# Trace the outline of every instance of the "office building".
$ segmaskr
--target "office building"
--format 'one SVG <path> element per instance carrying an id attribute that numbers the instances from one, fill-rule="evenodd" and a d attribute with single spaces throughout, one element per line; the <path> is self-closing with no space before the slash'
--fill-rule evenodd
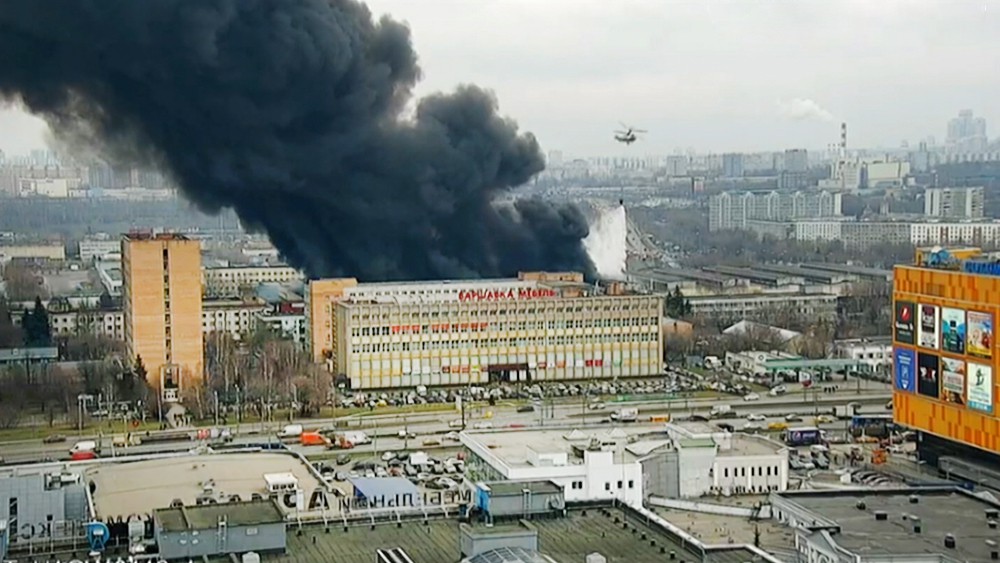
<path id="1" fill-rule="evenodd" d="M 203 275 L 205 296 L 214 298 L 237 297 L 247 292 L 251 292 L 262 283 L 286 283 L 303 279 L 303 274 L 291 266 L 233 266 L 218 268 L 204 268 Z"/>
<path id="2" fill-rule="evenodd" d="M 738 229 L 747 229 L 749 221 L 759 220 L 772 221 L 786 221 L 803 218 L 835 217 L 841 215 L 841 194 L 825 191 L 798 191 L 792 192 L 770 191 L 768 192 L 726 192 L 711 197 L 709 201 L 709 227 L 711 231 Z"/>
<path id="3" fill-rule="evenodd" d="M 122 242 L 123 297 L 126 347 L 129 361 L 141 357 L 149 382 L 159 390 L 164 401 L 176 401 L 182 389 L 200 380 L 203 374 L 202 297 L 201 252 L 200 242 L 178 234 L 164 233 L 156 234 L 132 233 L 125 236 Z"/>
<path id="4" fill-rule="evenodd" d="M 946 147 L 948 152 L 953 154 L 970 153 L 980 153 L 987 150 L 988 142 L 986 131 L 986 120 L 981 117 L 975 117 L 972 110 L 967 109 L 959 112 L 958 116 L 949 120 L 947 130 Z"/>
<path id="5" fill-rule="evenodd" d="M 995 263 L 976 257 L 976 250 L 962 250 L 965 259 L 958 259 L 960 251 L 952 251 L 951 258 L 931 253 L 935 260 L 927 260 L 920 251 L 914 265 L 896 266 L 894 277 L 893 363 L 894 369 L 893 415 L 898 423 L 919 431 L 918 450 L 922 460 L 936 465 L 941 457 L 953 456 L 996 463 L 1000 458 L 1000 420 L 995 403 L 997 395 L 995 376 L 1000 358 L 995 341 L 996 322 L 1000 300 L 1000 272 Z"/>
<path id="6" fill-rule="evenodd" d="M 985 202 L 984 187 L 929 188 L 924 192 L 925 215 L 930 216 L 965 219 L 974 218 L 983 218 Z"/>
<path id="7" fill-rule="evenodd" d="M 339 279 L 313 280 L 309 282 L 308 289 L 305 293 L 305 312 L 306 316 L 305 331 L 305 340 L 314 363 L 332 362 L 334 353 L 334 338 L 333 309 L 334 303 L 343 297 L 345 289 L 357 286 L 359 282 L 354 278 L 342 278 Z"/>
<path id="8" fill-rule="evenodd" d="M 599 294 L 576 273 L 524 273 L 517 279 L 358 284 L 354 286 L 341 286 L 339 295 L 324 290 L 326 306 L 314 298 L 309 305 L 312 348 L 333 344 L 326 356 L 334 373 L 348 378 L 353 389 L 518 381 L 607 378 L 656 375 L 662 369 L 662 299 L 655 296 Z M 326 327 L 325 306 L 332 310 L 331 326 Z M 336 280 L 312 282 L 322 286 Z M 316 332 L 323 331 L 330 337 L 319 337 Z"/>

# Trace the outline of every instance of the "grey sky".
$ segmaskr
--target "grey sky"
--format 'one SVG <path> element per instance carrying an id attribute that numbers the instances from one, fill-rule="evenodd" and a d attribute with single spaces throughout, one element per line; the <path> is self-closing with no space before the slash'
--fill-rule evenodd
<path id="1" fill-rule="evenodd" d="M 852 146 L 898 146 L 903 138 L 913 142 L 930 134 L 943 140 L 946 121 L 964 107 L 988 118 L 990 135 L 1000 130 L 996 93 L 1000 90 L 1000 0 L 855 0 L 720 1 L 610 0 L 368 0 L 375 14 L 387 13 L 410 24 L 425 76 L 418 93 L 449 88 L 468 81 L 496 90 L 502 111 L 536 134 L 546 150 L 561 149 L 572 155 L 668 153 L 687 146 L 700 151 L 763 150 L 802 146 L 818 149 L 837 139 L 840 120 L 849 122 Z M 19 120 L 11 127 L 9 116 L 0 115 L 0 149 L 9 150 L 40 142 L 42 135 Z M 651 130 L 643 141 L 625 150 L 609 137 L 620 120 Z"/>

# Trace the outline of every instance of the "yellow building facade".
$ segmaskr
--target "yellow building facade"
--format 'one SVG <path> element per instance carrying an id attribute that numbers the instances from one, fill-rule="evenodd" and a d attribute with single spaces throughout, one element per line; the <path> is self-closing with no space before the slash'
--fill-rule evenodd
<path id="1" fill-rule="evenodd" d="M 177 234 L 132 233 L 124 236 L 122 242 L 123 301 L 127 352 L 131 361 L 141 358 L 150 384 L 160 390 L 164 400 L 177 400 L 181 391 L 188 386 L 198 384 L 203 378 L 202 287 L 200 242 Z"/>
<path id="2" fill-rule="evenodd" d="M 893 367 L 894 377 L 893 413 L 896 423 L 995 453 L 1000 452 L 1000 420 L 996 409 L 998 357 L 995 341 L 995 324 L 1000 304 L 1000 277 L 956 261 L 945 268 L 918 266 L 897 266 L 894 271 L 893 316 Z"/>

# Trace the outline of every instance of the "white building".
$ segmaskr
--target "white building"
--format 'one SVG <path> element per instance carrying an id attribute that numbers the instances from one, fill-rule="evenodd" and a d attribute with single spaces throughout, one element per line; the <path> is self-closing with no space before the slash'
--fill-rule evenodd
<path id="1" fill-rule="evenodd" d="M 723 432 L 706 423 L 684 421 L 666 424 L 666 430 L 673 440 L 672 445 L 666 453 L 666 486 L 660 489 L 670 498 L 694 498 L 717 494 L 726 495 L 757 494 L 787 490 L 788 484 L 788 450 L 784 445 L 761 436 L 748 434 Z"/>
<path id="2" fill-rule="evenodd" d="M 15 258 L 34 259 L 65 260 L 65 248 L 63 244 L 58 244 L 36 245 L 18 245 L 0 246 L 0 264 L 5 263 Z"/>
<path id="3" fill-rule="evenodd" d="M 239 339 L 251 333 L 257 326 L 259 317 L 264 314 L 267 308 L 262 302 L 254 301 L 228 300 L 204 300 L 202 307 L 202 332 L 206 335 L 219 332 L 226 332 L 235 339 Z"/>
<path id="4" fill-rule="evenodd" d="M 747 318 L 755 318 L 759 315 L 775 309 L 787 310 L 799 315 L 815 318 L 836 319 L 837 296 L 829 294 L 782 293 L 750 293 L 746 294 L 703 296 L 693 296 L 688 298 L 694 315 L 722 316 L 736 321 Z"/>
<path id="5" fill-rule="evenodd" d="M 305 326 L 306 322 L 304 314 L 285 314 L 273 313 L 271 314 L 262 314 L 258 317 L 258 321 L 264 326 L 276 333 L 299 344 L 303 344 L 305 340 Z"/>
<path id="6" fill-rule="evenodd" d="M 635 506 L 641 506 L 643 498 L 643 477 L 641 460 L 649 450 L 641 441 L 647 434 L 656 446 L 665 446 L 669 443 L 661 425 L 631 425 L 626 428 L 593 427 L 583 430 L 561 427 L 487 431 L 468 431 L 460 434 L 460 440 L 469 453 L 466 463 L 466 478 L 472 481 L 527 481 L 550 480 L 564 488 L 566 502 L 610 500 L 614 499 Z"/>
<path id="7" fill-rule="evenodd" d="M 891 338 L 886 339 L 855 339 L 839 340 L 834 343 L 834 355 L 838 358 L 857 360 L 867 367 L 869 371 L 875 372 L 888 371 L 892 363 L 892 345 Z"/>
<path id="8" fill-rule="evenodd" d="M 203 268 L 204 294 L 208 297 L 236 297 L 245 289 L 252 289 L 263 283 L 286 283 L 304 278 L 302 273 L 296 269 L 288 266 L 237 266 L 239 267 Z"/>
<path id="9" fill-rule="evenodd" d="M 79 242 L 79 256 L 81 261 L 88 263 L 97 260 L 121 260 L 121 244 L 119 240 L 107 240 L 85 239 Z"/>

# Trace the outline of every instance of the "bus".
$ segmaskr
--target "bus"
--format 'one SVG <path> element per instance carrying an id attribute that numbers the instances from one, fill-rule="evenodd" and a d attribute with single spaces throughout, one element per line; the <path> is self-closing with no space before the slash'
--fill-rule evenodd
<path id="1" fill-rule="evenodd" d="M 889 438 L 893 433 L 899 431 L 890 414 L 869 414 L 867 415 L 856 415 L 851 417 L 850 426 L 850 432 L 853 437 L 865 436 L 873 438 Z"/>
<path id="2" fill-rule="evenodd" d="M 825 442 L 824 436 L 825 432 L 814 426 L 808 427 L 799 427 L 789 428 L 782 433 L 782 438 L 786 445 L 794 447 L 821 444 Z"/>

